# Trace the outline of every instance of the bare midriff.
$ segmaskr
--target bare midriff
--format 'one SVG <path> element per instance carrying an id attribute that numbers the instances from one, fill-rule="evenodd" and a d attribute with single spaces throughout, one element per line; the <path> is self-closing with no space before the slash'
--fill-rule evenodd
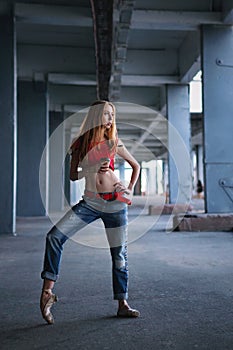
<path id="1" fill-rule="evenodd" d="M 85 189 L 94 192 L 102 193 L 105 192 L 113 192 L 115 189 L 114 184 L 115 184 L 120 181 L 119 180 L 112 169 L 107 169 L 109 170 L 103 173 L 93 173 L 87 174 L 85 178 L 86 180 L 86 184 Z"/>

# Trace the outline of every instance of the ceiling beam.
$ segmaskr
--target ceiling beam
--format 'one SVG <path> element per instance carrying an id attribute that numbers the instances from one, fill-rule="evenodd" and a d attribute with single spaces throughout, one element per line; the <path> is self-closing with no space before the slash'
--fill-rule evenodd
<path id="1" fill-rule="evenodd" d="M 18 78 L 23 79 L 33 79 L 34 72 L 41 72 L 46 74 L 49 72 L 63 73 L 70 74 L 74 72 L 77 74 L 84 72 L 95 75 L 96 74 L 95 53 L 94 48 L 88 48 L 70 47 L 46 45 L 18 44 L 17 49 L 18 74 Z"/>
<path id="2" fill-rule="evenodd" d="M 122 79 L 122 86 L 128 86 L 141 87 L 139 86 L 153 87 L 165 84 L 177 84 L 179 81 L 179 77 L 174 75 L 151 75 L 153 76 L 147 75 L 123 75 L 121 81 Z"/>
<path id="3" fill-rule="evenodd" d="M 223 14 L 222 18 L 224 23 L 227 24 L 233 25 L 233 0 L 223 0 L 223 5 L 222 3 L 223 9 Z"/>
<path id="4" fill-rule="evenodd" d="M 175 30 L 190 31 L 197 30 L 201 24 L 222 24 L 222 12 L 203 12 L 199 11 L 195 12 L 185 11 L 173 11 L 139 10 L 135 10 L 132 16 L 131 27 L 132 29 L 153 30 Z"/>
<path id="5" fill-rule="evenodd" d="M 120 2 L 116 0 L 114 3 L 114 26 L 113 47 L 112 45 L 113 52 L 112 54 L 113 58 L 113 62 L 112 73 L 110 81 L 110 100 L 116 101 L 120 99 L 121 81 L 122 76 L 127 54 L 129 33 L 131 22 L 132 15 L 135 3 L 135 0 L 121 0 Z M 117 12 L 118 16 L 115 16 Z"/>
<path id="6" fill-rule="evenodd" d="M 145 50 L 135 49 L 129 49 L 127 53 L 127 60 L 125 63 L 125 74 L 133 75 L 137 75 L 140 70 L 140 74 L 154 76 L 160 75 L 164 76 L 169 75 L 178 75 L 179 55 L 178 49 L 172 48 L 170 49 L 158 49 L 160 50 L 152 49 Z"/>
<path id="7" fill-rule="evenodd" d="M 87 106 L 81 105 L 68 104 L 64 104 L 63 107 L 64 112 L 73 113 L 86 113 L 87 111 Z"/>
<path id="8" fill-rule="evenodd" d="M 50 5 L 34 4 L 16 3 L 14 11 L 16 21 L 23 23 L 38 24 L 44 25 L 67 26 L 73 26 L 92 27 L 93 23 L 91 15 L 91 12 L 89 8 L 65 6 L 54 6 Z"/>
<path id="9" fill-rule="evenodd" d="M 112 43 L 113 21 L 113 2 L 108 0 L 91 0 L 92 13 L 93 17 L 94 33 L 96 57 L 97 88 L 97 99 L 108 100 L 109 96 L 109 84 L 111 75 L 112 63 Z"/>
<path id="10" fill-rule="evenodd" d="M 164 117 L 160 115 L 158 115 L 158 117 L 152 122 L 150 124 L 147 129 L 147 130 L 144 131 L 140 137 L 137 142 L 137 145 L 136 143 L 131 147 L 130 152 L 132 155 L 136 152 L 140 145 L 141 144 L 143 144 L 146 139 L 147 139 L 150 134 L 154 134 L 154 130 L 155 131 L 157 126 L 158 126 L 162 121 L 164 125 Z M 168 128 L 167 127 L 165 124 L 164 129 Z M 156 134 L 153 136 L 157 136 Z"/>
<path id="11" fill-rule="evenodd" d="M 183 83 L 189 83 L 200 69 L 200 33 L 201 32 L 198 31 L 194 32 L 190 32 L 188 33 L 179 49 L 179 67 L 180 81 Z"/>
<path id="12" fill-rule="evenodd" d="M 118 102 L 115 103 L 117 115 L 123 117 L 125 114 L 130 115 L 138 115 L 144 114 L 144 115 L 148 114 L 149 115 L 153 115 L 155 120 L 156 115 L 157 117 L 158 112 L 156 111 L 154 106 L 147 106 L 147 107 L 131 103 L 123 102 L 120 103 Z M 80 108 L 84 108 L 84 106 L 82 105 L 74 105 L 76 104 L 71 105 L 67 104 L 66 107 L 71 109 L 72 111 L 76 111 L 76 112 L 80 110 Z"/>
<path id="13" fill-rule="evenodd" d="M 80 74 L 73 74 L 53 73 L 49 73 L 48 76 L 48 82 L 53 84 L 66 85 L 70 85 L 89 86 L 96 86 L 96 77 L 93 73 L 93 75 L 89 74 L 90 75 Z"/>
<path id="14" fill-rule="evenodd" d="M 121 79 L 121 86 L 136 86 L 138 87 L 143 86 L 152 87 L 165 84 L 177 84 L 179 81 L 179 76 L 168 76 L 160 75 L 156 76 L 142 75 L 123 75 Z M 75 85 L 79 85 L 96 86 L 96 76 L 91 74 L 87 75 L 83 74 L 55 73 L 48 73 L 48 81 L 54 84 Z"/>

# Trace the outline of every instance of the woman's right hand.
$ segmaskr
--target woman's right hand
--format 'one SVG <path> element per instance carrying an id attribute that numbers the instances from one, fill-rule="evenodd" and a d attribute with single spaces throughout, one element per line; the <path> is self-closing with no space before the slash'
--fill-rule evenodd
<path id="1" fill-rule="evenodd" d="M 100 161 L 100 166 L 98 172 L 98 173 L 102 173 L 102 174 L 107 172 L 109 170 L 110 160 L 109 158 L 102 158 Z"/>
<path id="2" fill-rule="evenodd" d="M 107 172 L 109 169 L 110 160 L 104 159 L 100 161 L 102 162 L 97 163 L 93 165 L 89 165 L 85 164 L 82 168 L 83 172 L 87 174 L 90 173 L 99 173 L 103 174 Z"/>

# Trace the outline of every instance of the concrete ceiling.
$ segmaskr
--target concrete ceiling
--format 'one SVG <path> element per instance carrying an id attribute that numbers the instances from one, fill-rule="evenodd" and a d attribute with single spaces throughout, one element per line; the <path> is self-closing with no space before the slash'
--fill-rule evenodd
<path id="1" fill-rule="evenodd" d="M 99 0 L 41 0 L 19 1 L 9 0 L 0 2 L 0 13 L 13 7 L 16 20 L 17 54 L 17 63 L 18 79 L 25 80 L 48 81 L 50 110 L 55 111 L 64 110 L 68 115 L 82 110 L 98 97 L 105 98 L 118 102 L 119 116 L 119 135 L 125 139 L 128 147 L 133 151 L 137 150 L 139 160 L 150 159 L 144 151 L 134 145 L 138 141 L 155 156 L 162 156 L 166 147 L 166 123 L 160 113 L 166 116 L 166 84 L 189 83 L 200 68 L 200 28 L 202 24 L 232 24 L 233 0 L 227 0 Z M 194 115 L 192 131 L 200 131 L 200 120 Z M 157 136 L 153 135 L 155 127 L 159 131 Z M 156 136 L 164 141 L 155 140 Z M 74 130 L 79 125 L 77 121 Z"/>

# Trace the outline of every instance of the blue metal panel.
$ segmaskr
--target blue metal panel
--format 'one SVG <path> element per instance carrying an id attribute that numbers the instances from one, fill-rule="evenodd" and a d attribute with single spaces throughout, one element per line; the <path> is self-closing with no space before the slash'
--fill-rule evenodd
<path id="1" fill-rule="evenodd" d="M 206 163 L 206 176 L 207 180 L 206 185 L 206 191 L 208 194 L 208 198 L 207 207 L 209 213 L 225 213 L 229 212 L 233 210 L 233 204 L 232 181 L 231 181 L 233 174 L 233 164 L 220 164 Z"/>
<path id="2" fill-rule="evenodd" d="M 202 60 L 203 82 L 203 103 L 204 125 L 204 159 L 205 181 L 205 208 L 208 213 L 220 212 L 225 213 L 233 211 L 233 202 L 227 197 L 223 187 L 219 186 L 219 179 L 226 178 L 232 177 L 233 171 L 233 157 L 232 153 L 233 145 L 233 139 L 232 135 L 233 125 L 233 59 L 232 55 L 233 41 L 233 33 L 231 27 L 223 26 L 204 26 L 202 30 Z"/>

